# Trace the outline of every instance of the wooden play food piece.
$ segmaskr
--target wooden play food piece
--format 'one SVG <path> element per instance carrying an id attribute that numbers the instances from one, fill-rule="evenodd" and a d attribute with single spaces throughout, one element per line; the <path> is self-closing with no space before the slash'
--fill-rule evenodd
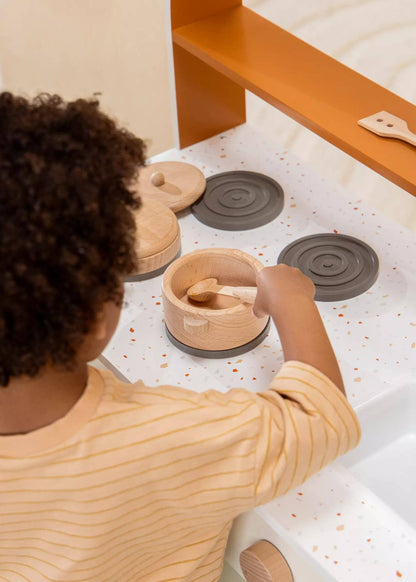
<path id="1" fill-rule="evenodd" d="M 380 111 L 380 112 L 359 120 L 358 124 L 368 130 L 380 136 L 399 139 L 409 143 L 414 146 L 416 146 L 416 134 L 410 131 L 406 121 L 392 114 L 385 111 Z"/>
<path id="2" fill-rule="evenodd" d="M 206 181 L 204 175 L 199 169 L 192 165 L 184 162 L 170 161 L 158 162 L 150 164 L 141 169 L 140 168 L 137 188 L 142 199 L 147 199 L 156 200 L 164 204 L 174 212 L 177 212 L 189 206 L 199 198 L 205 190 L 206 186 Z"/>
<path id="3" fill-rule="evenodd" d="M 175 215 L 171 210 L 161 203 L 157 201 L 144 199 L 140 208 L 135 215 L 137 231 L 137 236 L 136 251 L 138 258 L 138 270 L 128 278 L 141 278 L 141 277 L 160 274 L 161 270 L 169 264 L 177 255 L 180 250 L 180 231 L 177 219 Z"/>
<path id="4" fill-rule="evenodd" d="M 257 272 L 263 268 L 262 263 L 250 255 L 237 249 L 219 249 L 203 249 L 192 252 L 172 262 L 164 274 L 162 285 L 162 292 L 165 320 L 169 333 L 182 344 L 200 350 L 213 351 L 230 350 L 248 344 L 262 333 L 268 323 L 268 317 L 259 319 L 254 316 L 251 305 L 233 297 L 216 295 L 206 303 L 191 303 L 187 295 L 187 290 L 200 280 L 214 278 L 229 286 L 241 285 L 255 287 Z"/>
<path id="5" fill-rule="evenodd" d="M 244 576 L 247 582 L 293 582 L 293 575 L 285 559 L 279 550 L 272 544 L 265 540 L 260 540 L 245 550 L 240 555 L 240 565 Z"/>
<path id="6" fill-rule="evenodd" d="M 198 282 L 187 290 L 187 295 L 193 300 L 199 302 L 205 302 L 212 298 L 216 294 L 227 295 L 238 298 L 245 302 L 254 303 L 257 292 L 257 287 L 236 287 L 226 286 L 218 284 L 218 280 L 215 278 L 209 278 Z"/>

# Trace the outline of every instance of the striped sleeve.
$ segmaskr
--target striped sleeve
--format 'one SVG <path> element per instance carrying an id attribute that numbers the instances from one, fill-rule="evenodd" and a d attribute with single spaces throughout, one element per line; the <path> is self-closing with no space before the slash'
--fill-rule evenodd
<path id="1" fill-rule="evenodd" d="M 268 390 L 257 394 L 261 411 L 256 455 L 255 482 L 256 504 L 263 504 L 301 484 L 309 477 L 357 445 L 361 435 L 360 427 L 355 413 L 345 397 L 330 379 L 313 367 L 300 362 L 291 361 L 284 364 L 272 382 Z"/>

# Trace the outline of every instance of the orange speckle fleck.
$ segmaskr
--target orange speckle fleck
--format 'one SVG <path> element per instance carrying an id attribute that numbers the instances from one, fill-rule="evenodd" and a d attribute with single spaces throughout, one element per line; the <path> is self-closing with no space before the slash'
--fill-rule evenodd
<path id="1" fill-rule="evenodd" d="M 160 302 L 156 302 L 156 305 L 160 305 L 161 303 Z"/>
<path id="2" fill-rule="evenodd" d="M 234 369 L 231 371 L 235 372 L 238 372 L 238 369 Z"/>
<path id="3" fill-rule="evenodd" d="M 135 331 L 134 328 L 130 328 L 129 332 L 130 331 L 132 333 Z"/>
<path id="4" fill-rule="evenodd" d="M 315 552 L 318 550 L 318 546 L 315 545 L 315 547 L 314 545 L 312 551 Z"/>
<path id="5" fill-rule="evenodd" d="M 168 367 L 168 363 L 163 363 L 165 364 L 161 364 L 160 367 L 163 368 L 167 368 Z"/>
<path id="6" fill-rule="evenodd" d="M 337 513 L 337 516 L 341 516 L 341 513 Z"/>
<path id="7" fill-rule="evenodd" d="M 228 157 L 224 154 L 219 156 L 221 157 L 219 158 L 224 158 Z"/>
<path id="8" fill-rule="evenodd" d="M 185 377 L 188 377 L 189 375 L 189 373 L 187 373 L 186 372 Z"/>
<path id="9" fill-rule="evenodd" d="M 369 538 L 365 541 L 370 542 L 371 542 L 371 538 Z"/>
<path id="10" fill-rule="evenodd" d="M 338 317 L 344 317 L 344 314 L 340 313 L 339 315 L 338 313 Z"/>
<path id="11" fill-rule="evenodd" d="M 338 230 L 334 229 L 333 232 L 337 234 L 338 234 Z"/>
<path id="12" fill-rule="evenodd" d="M 346 528 L 345 527 L 344 525 L 340 525 L 336 527 L 336 530 L 338 531 L 342 531 Z"/>
<path id="13" fill-rule="evenodd" d="M 123 357 L 127 359 L 127 355 L 124 354 Z"/>
<path id="14" fill-rule="evenodd" d="M 396 571 L 396 576 L 400 578 L 402 577 L 402 573 L 400 571 Z"/>
<path id="15" fill-rule="evenodd" d="M 257 378 L 255 377 L 252 378 L 253 380 L 257 380 Z"/>
<path id="16" fill-rule="evenodd" d="M 301 496 L 304 494 L 302 492 L 298 492 L 298 495 Z"/>
<path id="17" fill-rule="evenodd" d="M 292 514 L 291 513 L 292 517 L 297 517 L 297 515 L 293 513 Z"/>

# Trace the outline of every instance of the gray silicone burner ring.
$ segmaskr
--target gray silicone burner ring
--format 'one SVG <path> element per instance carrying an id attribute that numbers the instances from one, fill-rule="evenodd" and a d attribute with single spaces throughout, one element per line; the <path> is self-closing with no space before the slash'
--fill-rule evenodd
<path id="1" fill-rule="evenodd" d="M 348 235 L 324 233 L 304 237 L 296 240 L 283 249 L 278 258 L 278 263 L 284 263 L 290 266 L 298 268 L 313 280 L 316 288 L 315 301 L 334 301 L 343 300 L 355 297 L 365 292 L 373 285 L 377 278 L 379 270 L 379 263 L 377 255 L 371 247 L 362 241 Z"/>
<path id="2" fill-rule="evenodd" d="M 206 181 L 206 189 L 201 198 L 190 207 L 196 218 L 205 224 L 218 229 L 239 231 L 258 227 L 268 223 L 278 216 L 282 210 L 284 202 L 283 188 L 273 179 L 263 174 L 249 171 L 231 171 L 210 176 Z"/>
<path id="3" fill-rule="evenodd" d="M 165 324 L 166 335 L 173 345 L 182 351 L 193 356 L 211 359 L 229 358 L 243 354 L 257 347 L 266 337 L 270 328 L 270 318 L 269 318 L 265 327 L 256 338 L 247 343 L 228 350 L 207 350 L 195 348 L 181 342 L 175 338 L 169 330 Z"/>

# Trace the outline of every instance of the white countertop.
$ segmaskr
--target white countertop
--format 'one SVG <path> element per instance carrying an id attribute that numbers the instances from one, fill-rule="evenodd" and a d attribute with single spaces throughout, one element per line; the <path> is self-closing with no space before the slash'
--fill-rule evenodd
<path id="1" fill-rule="evenodd" d="M 230 170 L 251 170 L 266 174 L 279 182 L 285 193 L 284 210 L 274 221 L 262 227 L 241 232 L 221 231 L 201 224 L 188 209 L 178 214 L 182 240 L 182 255 L 197 249 L 213 247 L 238 248 L 256 257 L 265 265 L 275 264 L 280 251 L 289 243 L 308 234 L 335 232 L 353 236 L 369 244 L 377 253 L 380 263 L 379 278 L 367 292 L 356 298 L 337 302 L 319 302 L 318 306 L 339 361 L 349 400 L 355 408 L 367 403 L 380 394 L 412 382 L 416 391 L 416 236 L 367 205 L 323 180 L 301 162 L 246 124 L 181 151 L 171 150 L 155 157 L 150 161 L 181 160 L 199 167 L 206 176 Z M 316 475 L 301 487 L 257 510 L 266 520 L 277 527 L 339 582 L 416 581 L 416 533 L 413 528 L 352 476 L 350 472 L 337 462 Z M 131 382 L 141 379 L 148 385 L 173 384 L 199 391 L 213 388 L 224 391 L 232 387 L 242 387 L 255 391 L 265 389 L 283 361 L 277 332 L 273 328 L 266 340 L 252 351 L 231 359 L 207 359 L 190 356 L 176 349 L 166 337 L 164 329 L 160 277 L 125 284 L 125 305 L 116 334 L 103 354 L 107 362 Z"/>

